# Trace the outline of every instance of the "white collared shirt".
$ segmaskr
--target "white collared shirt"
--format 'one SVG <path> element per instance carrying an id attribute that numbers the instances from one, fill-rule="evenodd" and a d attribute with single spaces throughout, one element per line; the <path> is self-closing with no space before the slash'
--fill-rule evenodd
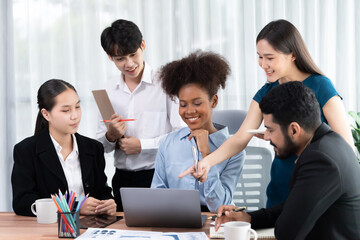
<path id="1" fill-rule="evenodd" d="M 126 122 L 127 128 L 125 135 L 135 137 L 141 140 L 141 154 L 126 155 L 123 151 L 116 147 L 116 143 L 109 142 L 105 136 L 107 129 L 104 123 L 98 121 L 97 140 L 103 144 L 106 153 L 114 151 L 114 164 L 116 168 L 124 170 L 136 171 L 154 168 L 155 158 L 161 139 L 170 132 L 180 129 L 185 125 L 178 113 L 178 104 L 173 101 L 166 95 L 161 86 L 161 82 L 158 79 L 156 72 L 152 70 L 151 66 L 146 63 L 144 69 L 141 81 L 133 92 L 130 91 L 123 78 L 122 74 L 116 78 L 112 78 L 106 85 L 106 90 L 115 112 L 125 118 L 137 119 L 132 122 Z M 99 120 L 102 120 L 100 113 L 99 114 Z"/>
<path id="2" fill-rule="evenodd" d="M 60 162 L 63 169 L 68 186 L 69 191 L 74 191 L 79 197 L 81 193 L 84 193 L 80 163 L 79 153 L 76 138 L 73 133 L 72 135 L 73 143 L 73 148 L 72 152 L 68 155 L 66 159 L 64 160 L 62 155 L 61 152 L 62 148 L 61 145 L 50 135 L 50 136 L 56 150 Z"/>

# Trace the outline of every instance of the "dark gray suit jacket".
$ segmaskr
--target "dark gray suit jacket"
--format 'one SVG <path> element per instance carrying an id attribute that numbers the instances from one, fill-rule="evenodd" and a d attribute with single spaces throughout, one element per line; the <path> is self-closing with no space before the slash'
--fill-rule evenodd
<path id="1" fill-rule="evenodd" d="M 277 205 L 267 209 L 262 209 L 255 212 L 249 213 L 252 217 L 252 228 L 275 227 L 275 235 L 278 240 L 287 239 L 360 239 L 360 167 L 356 157 L 352 149 L 342 137 L 330 129 L 324 122 L 316 131 L 314 136 L 311 142 L 301 154 L 295 166 L 290 183 L 290 193 L 285 203 Z"/>
<path id="2" fill-rule="evenodd" d="M 39 198 L 49 198 L 51 194 L 58 193 L 59 188 L 63 193 L 67 190 L 69 193 L 67 182 L 60 162 L 54 146 L 51 140 L 48 129 L 44 129 L 36 135 L 25 139 L 14 146 L 14 164 L 11 178 L 13 193 L 13 208 L 15 213 L 20 215 L 33 216 L 29 206 Z M 92 197 L 103 200 L 113 198 L 111 194 L 111 188 L 106 184 L 107 178 L 104 172 L 105 165 L 104 152 L 102 144 L 95 140 L 79 135 L 81 134 L 75 134 L 78 146 L 83 185 L 85 193 Z"/>

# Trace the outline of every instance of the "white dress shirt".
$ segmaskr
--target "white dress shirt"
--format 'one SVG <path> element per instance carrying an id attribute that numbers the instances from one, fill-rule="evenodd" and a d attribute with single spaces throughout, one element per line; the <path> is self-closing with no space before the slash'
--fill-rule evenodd
<path id="1" fill-rule="evenodd" d="M 62 155 L 61 152 L 62 148 L 61 145 L 50 135 L 51 139 L 53 143 L 58 156 L 65 175 L 65 177 L 67 181 L 69 191 L 74 191 L 77 195 L 78 196 L 84 192 L 80 162 L 78 147 L 75 135 L 73 134 L 72 133 L 73 144 L 73 148 L 72 152 L 68 155 L 66 159 L 64 160 Z"/>
<path id="2" fill-rule="evenodd" d="M 125 135 L 135 137 L 141 140 L 141 154 L 126 155 L 123 151 L 116 147 L 116 143 L 108 141 L 105 136 L 107 129 L 103 122 L 98 121 L 97 140 L 102 142 L 106 154 L 114 150 L 114 164 L 116 168 L 124 170 L 135 171 L 150 169 L 154 169 L 154 164 L 157 151 L 160 141 L 164 137 L 170 132 L 181 128 L 186 125 L 181 119 L 178 113 L 178 104 L 173 101 L 166 95 L 161 86 L 161 82 L 158 79 L 157 74 L 146 62 L 140 83 L 133 92 L 130 91 L 123 78 L 123 75 L 113 78 L 107 83 L 106 90 L 115 112 L 125 118 L 137 119 L 131 122 L 126 122 L 127 128 Z M 102 120 L 100 113 L 99 114 L 99 120 Z"/>

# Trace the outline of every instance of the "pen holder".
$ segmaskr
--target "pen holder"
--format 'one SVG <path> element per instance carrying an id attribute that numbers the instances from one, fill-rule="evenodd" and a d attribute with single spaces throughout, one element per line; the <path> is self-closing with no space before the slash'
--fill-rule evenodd
<path id="1" fill-rule="evenodd" d="M 80 235 L 79 212 L 79 211 L 75 212 L 58 212 L 58 238 L 75 238 L 79 236 Z"/>

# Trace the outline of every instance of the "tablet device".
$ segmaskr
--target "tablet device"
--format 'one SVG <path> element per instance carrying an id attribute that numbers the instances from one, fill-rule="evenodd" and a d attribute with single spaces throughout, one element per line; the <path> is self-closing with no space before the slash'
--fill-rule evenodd
<path id="1" fill-rule="evenodd" d="M 263 129 L 250 129 L 246 131 L 249 133 L 256 134 L 258 133 L 261 134 L 265 134 L 265 131 L 267 130 Z"/>
<path id="2" fill-rule="evenodd" d="M 93 90 L 92 92 L 100 112 L 103 119 L 103 120 L 107 120 L 111 119 L 111 117 L 115 112 L 111 103 L 108 95 L 106 91 L 107 90 L 101 89 L 103 90 Z M 110 123 L 105 123 L 107 129 Z"/>
<path id="3" fill-rule="evenodd" d="M 123 218 L 122 216 L 118 216 L 100 215 L 88 215 L 90 216 L 85 216 L 80 218 L 79 220 L 80 224 L 80 229 L 95 228 L 104 228 Z"/>
<path id="4" fill-rule="evenodd" d="M 185 228 L 201 228 L 206 220 L 206 215 L 201 215 L 200 195 L 198 190 L 173 189 L 129 188 L 120 188 L 125 220 L 126 225 L 130 227 L 162 227 Z"/>

